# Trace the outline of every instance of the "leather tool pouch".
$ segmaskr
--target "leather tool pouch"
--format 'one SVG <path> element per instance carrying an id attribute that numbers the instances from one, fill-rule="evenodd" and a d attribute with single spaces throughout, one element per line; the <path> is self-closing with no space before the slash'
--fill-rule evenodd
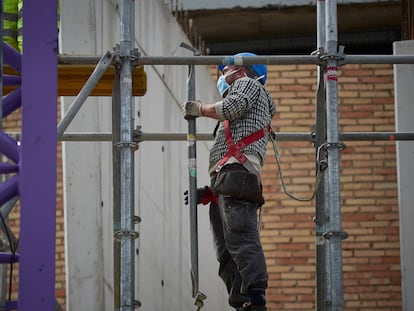
<path id="1" fill-rule="evenodd" d="M 217 175 L 214 183 L 212 186 L 213 193 L 221 194 L 225 196 L 230 196 L 234 198 L 253 202 L 257 202 L 260 206 L 264 204 L 264 200 L 262 195 L 262 191 L 259 179 L 256 175 L 248 172 L 242 171 L 229 171 L 227 172 L 221 172 Z"/>

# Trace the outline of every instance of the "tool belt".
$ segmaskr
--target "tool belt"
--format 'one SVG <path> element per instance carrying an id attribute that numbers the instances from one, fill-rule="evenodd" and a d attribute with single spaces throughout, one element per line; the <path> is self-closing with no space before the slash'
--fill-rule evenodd
<path id="1" fill-rule="evenodd" d="M 221 171 L 215 176 L 211 187 L 214 194 L 218 194 L 252 202 L 257 202 L 259 206 L 263 205 L 264 201 L 261 184 L 258 176 L 245 170 L 240 164 L 231 164 L 223 167 Z"/>

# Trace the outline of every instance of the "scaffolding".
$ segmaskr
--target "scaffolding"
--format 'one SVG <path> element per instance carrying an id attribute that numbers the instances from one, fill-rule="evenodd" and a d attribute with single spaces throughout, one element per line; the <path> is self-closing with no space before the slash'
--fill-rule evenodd
<path id="1" fill-rule="evenodd" d="M 246 57 L 217 56 L 167 57 L 142 57 L 134 46 L 134 0 L 120 0 L 121 41 L 112 52 L 100 57 L 57 55 L 56 41 L 57 1 L 47 0 L 42 7 L 42 15 L 29 14 L 37 9 L 36 1 L 29 0 L 25 3 L 24 18 L 24 56 L 3 43 L 2 61 L 21 74 L 21 86 L 0 101 L 0 116 L 5 117 L 20 106 L 24 107 L 21 146 L 0 128 L 0 152 L 9 160 L 6 164 L 1 161 L 0 174 L 15 174 L 0 183 L 0 205 L 5 216 L 19 196 L 21 205 L 21 229 L 19 253 L 1 253 L 0 263 L 20 262 L 18 310 L 51 310 L 57 308 L 54 295 L 55 257 L 55 206 L 56 192 L 50 190 L 56 188 L 56 146 L 58 138 L 65 141 L 112 141 L 114 173 L 114 266 L 115 310 L 131 311 L 140 306 L 140 302 L 133 296 L 136 273 L 134 267 L 134 241 L 140 234 L 133 228 L 140 220 L 134 213 L 134 154 L 140 142 L 148 140 L 186 140 L 193 144 L 198 140 L 212 140 L 211 134 L 195 133 L 195 123 L 189 123 L 189 133 L 146 133 L 134 128 L 132 118 L 134 89 L 132 81 L 134 67 L 148 65 L 182 65 L 186 66 L 232 64 L 242 65 L 261 64 L 273 65 L 288 64 L 313 64 L 318 66 L 318 86 L 316 106 L 316 130 L 311 133 L 273 133 L 277 140 L 314 142 L 316 151 L 322 151 L 327 159 L 327 178 L 323 179 L 316 196 L 316 271 L 317 311 L 344 311 L 344 300 L 342 270 L 342 240 L 348 235 L 342 230 L 341 221 L 340 190 L 340 152 L 344 147 L 343 140 L 414 140 L 414 133 L 339 133 L 338 122 L 338 67 L 347 64 L 414 64 L 414 55 L 399 56 L 389 55 L 345 55 L 337 43 L 337 2 L 333 0 L 327 1 L 317 1 L 317 52 L 307 56 L 268 56 Z M 115 83 L 112 91 L 113 113 L 113 133 L 64 133 L 68 126 L 87 98 L 111 65 L 115 68 Z M 58 64 L 63 65 L 89 65 L 95 68 L 55 130 L 56 98 L 58 94 Z M 198 287 L 197 238 L 197 209 L 194 191 L 190 191 L 190 214 L 192 229 L 192 263 L 193 297 L 199 310 L 202 304 Z M 47 71 L 47 81 L 38 82 L 37 71 Z M 3 86 L 19 78 L 2 75 Z M 17 302 L 7 302 L 5 310 L 17 310 Z M 195 99 L 191 84 L 195 81 L 189 80 L 188 100 Z M 30 109 L 33 102 L 42 103 L 42 109 Z M 193 150 L 189 150 L 190 163 L 196 156 Z M 190 183 L 195 181 L 189 168 Z M 43 176 L 43 184 L 36 179 L 39 175 Z M 43 245 L 42 251 L 38 252 L 37 245 Z M 37 280 L 37 286 L 32 286 L 32 280 Z"/>

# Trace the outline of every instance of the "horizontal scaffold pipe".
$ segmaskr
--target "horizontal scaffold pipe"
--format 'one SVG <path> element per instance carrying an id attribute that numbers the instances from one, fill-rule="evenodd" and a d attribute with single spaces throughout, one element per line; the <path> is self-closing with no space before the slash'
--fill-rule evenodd
<path id="1" fill-rule="evenodd" d="M 285 55 L 263 56 L 233 57 L 235 56 L 190 56 L 186 57 L 180 56 L 141 56 L 137 58 L 136 65 L 211 65 L 230 64 L 241 65 L 264 64 L 271 65 L 302 64 L 309 64 L 324 65 L 323 59 L 330 56 L 321 56 L 316 54 L 314 55 Z M 340 54 L 332 56 L 338 58 L 340 64 L 414 64 L 414 55 L 353 55 Z M 75 55 L 59 54 L 59 64 L 85 64 L 83 65 L 97 64 L 101 56 L 81 55 Z"/>
<path id="2" fill-rule="evenodd" d="M 265 64 L 269 65 L 304 64 L 321 64 L 323 63 L 317 55 L 280 55 L 278 56 L 250 56 L 246 57 L 224 56 L 207 56 L 185 57 L 176 56 L 178 57 L 150 56 L 143 56 L 138 59 L 138 64 L 145 65 L 222 65 L 237 65 L 242 66 L 242 65 Z"/>
<path id="3" fill-rule="evenodd" d="M 344 132 L 339 134 L 340 139 L 344 141 L 368 141 L 372 140 L 383 141 L 414 141 L 414 132 L 398 132 L 400 133 L 392 132 Z M 62 141 L 112 141 L 112 133 L 64 133 L 61 138 Z M 187 141 L 187 133 L 139 133 L 139 142 L 148 141 Z M 311 132 L 307 133 L 299 132 L 273 132 L 277 141 L 314 141 L 315 134 Z M 213 135 L 209 133 L 197 133 L 196 139 L 200 141 L 210 141 L 214 139 Z"/>
<path id="4" fill-rule="evenodd" d="M 391 132 L 344 132 L 339 134 L 340 139 L 347 141 L 365 141 L 369 140 L 388 141 L 410 141 L 414 140 L 414 132 L 401 132 L 397 133 Z"/>
<path id="5" fill-rule="evenodd" d="M 142 56 L 138 57 L 136 63 L 138 65 L 219 65 L 223 64 L 238 65 L 267 64 L 269 65 L 274 64 L 322 64 L 322 62 L 317 55 L 276 55 L 274 56 L 250 56 L 246 57 L 224 56 Z M 87 55 L 83 56 L 79 55 L 75 55 L 59 54 L 59 64 L 95 64 L 99 61 L 100 57 Z"/>
<path id="6" fill-rule="evenodd" d="M 345 55 L 344 60 L 344 64 L 414 64 L 414 55 Z"/>

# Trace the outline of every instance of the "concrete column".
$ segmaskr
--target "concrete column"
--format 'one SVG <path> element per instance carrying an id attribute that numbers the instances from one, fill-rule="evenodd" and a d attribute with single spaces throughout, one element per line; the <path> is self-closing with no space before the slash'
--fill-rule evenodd
<path id="1" fill-rule="evenodd" d="M 411 141 L 399 141 L 397 144 L 397 164 L 400 229 L 400 247 L 402 282 L 402 303 L 404 311 L 412 310 L 414 305 L 414 297 L 412 294 L 414 291 L 414 245 L 411 238 L 414 234 L 414 228 L 411 223 L 414 218 L 413 200 L 414 202 L 414 186 L 413 182 L 414 170 L 414 143 Z M 395 110 L 396 132 L 410 132 L 414 131 L 414 121 L 413 123 L 414 109 L 413 101 L 414 95 L 414 65 L 394 65 L 394 72 L 395 94 Z M 414 41 L 394 42 L 394 54 L 399 55 L 410 54 L 414 54 Z"/>

